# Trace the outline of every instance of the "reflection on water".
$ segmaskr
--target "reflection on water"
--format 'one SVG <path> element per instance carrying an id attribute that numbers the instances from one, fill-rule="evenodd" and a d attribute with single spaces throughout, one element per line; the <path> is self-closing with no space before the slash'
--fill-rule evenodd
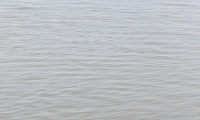
<path id="1" fill-rule="evenodd" d="M 11 0 L 9 1 L 3 0 L 0 4 L 0 36 L 1 40 L 0 49 L 0 98 L 1 102 L 0 109 L 0 119 L 5 120 L 76 120 L 80 119 L 85 120 L 140 120 L 169 120 L 173 119 L 180 120 L 195 120 L 200 119 L 199 110 L 200 105 L 199 76 L 200 43 L 199 40 L 200 25 L 199 20 L 200 3 L 193 0 L 188 1 L 184 0 L 180 1 L 176 0 L 161 1 L 121 0 L 114 1 L 96 0 L 66 0 L 28 0 Z"/>

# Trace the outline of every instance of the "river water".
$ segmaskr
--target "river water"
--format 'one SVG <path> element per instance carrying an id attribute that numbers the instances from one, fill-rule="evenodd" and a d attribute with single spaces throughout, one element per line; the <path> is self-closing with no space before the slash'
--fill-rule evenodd
<path id="1" fill-rule="evenodd" d="M 200 2 L 193 0 L 154 0 L 150 1 L 142 0 L 1 0 L 0 5 L 0 111 L 0 119 L 3 120 L 200 120 L 200 55 Z"/>

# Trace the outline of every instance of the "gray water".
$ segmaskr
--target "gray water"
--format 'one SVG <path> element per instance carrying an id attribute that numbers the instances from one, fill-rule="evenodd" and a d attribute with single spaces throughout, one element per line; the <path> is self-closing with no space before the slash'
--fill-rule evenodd
<path id="1" fill-rule="evenodd" d="M 144 0 L 1 0 L 0 5 L 0 119 L 3 120 L 200 120 L 200 114 L 200 27 L 200 2 L 196 0 L 154 0 L 150 1 Z"/>

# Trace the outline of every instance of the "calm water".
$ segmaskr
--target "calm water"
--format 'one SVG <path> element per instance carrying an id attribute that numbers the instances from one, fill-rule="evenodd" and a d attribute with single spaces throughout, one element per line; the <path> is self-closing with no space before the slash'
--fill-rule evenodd
<path id="1" fill-rule="evenodd" d="M 1 120 L 200 120 L 200 60 L 200 2 L 193 0 L 169 0 L 165 1 L 127 0 L 1 0 L 0 7 L 0 117 Z"/>

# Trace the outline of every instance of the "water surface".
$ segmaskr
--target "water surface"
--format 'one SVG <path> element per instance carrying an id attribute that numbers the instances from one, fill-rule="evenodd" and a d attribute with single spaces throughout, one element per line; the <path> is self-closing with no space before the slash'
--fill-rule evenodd
<path id="1" fill-rule="evenodd" d="M 3 120 L 169 120 L 173 119 L 180 120 L 196 120 L 200 119 L 200 84 L 199 80 L 200 76 L 200 34 L 199 36 L 200 28 L 200 2 L 193 0 L 175 0 L 161 1 L 129 0 L 38 0 L 2 0 L 0 4 L 0 114 L 0 119 Z"/>

